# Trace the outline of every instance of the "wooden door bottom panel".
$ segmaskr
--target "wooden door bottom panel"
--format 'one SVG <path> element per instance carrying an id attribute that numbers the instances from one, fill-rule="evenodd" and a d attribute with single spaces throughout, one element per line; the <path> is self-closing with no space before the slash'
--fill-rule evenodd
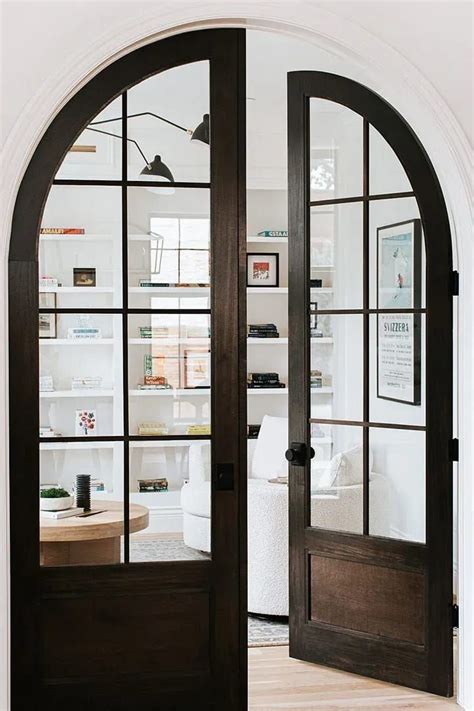
<path id="1" fill-rule="evenodd" d="M 298 629 L 298 642 L 293 645 L 290 629 L 290 656 L 305 661 L 318 663 L 345 671 L 406 686 L 424 691 L 428 691 L 428 665 L 426 649 L 420 646 L 374 638 L 358 633 L 343 632 L 332 627 L 323 627 L 311 622 Z"/>
<path id="2" fill-rule="evenodd" d="M 44 680 L 41 691 L 41 701 L 44 705 L 37 708 L 47 708 L 53 711 L 85 711 L 129 711 L 133 708 L 143 711 L 188 711 L 192 708 L 198 708 L 206 711 L 214 709 L 212 679 L 209 673 L 185 673 L 178 675 L 163 674 L 158 671 L 154 674 L 113 675 L 106 679 L 100 680 L 87 679 L 70 681 L 62 679 L 58 682 Z M 129 702 L 133 698 L 133 707 Z"/>

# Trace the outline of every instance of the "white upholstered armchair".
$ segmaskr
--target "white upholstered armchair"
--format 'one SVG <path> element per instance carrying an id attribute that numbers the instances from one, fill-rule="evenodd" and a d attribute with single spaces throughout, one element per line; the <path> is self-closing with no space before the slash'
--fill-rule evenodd
<path id="1" fill-rule="evenodd" d="M 260 614 L 288 616 L 288 488 L 286 484 L 269 483 L 269 479 L 288 475 L 288 466 L 284 456 L 288 440 L 288 423 L 286 418 L 265 416 L 253 452 L 249 452 L 248 509 L 248 611 Z M 329 529 L 361 532 L 362 520 L 362 454 L 360 446 L 356 446 L 336 455 L 328 462 L 318 461 L 318 447 L 312 468 L 311 525 Z M 185 544 L 199 550 L 210 552 L 210 468 L 209 461 L 210 443 L 191 445 L 189 457 L 189 482 L 183 486 L 181 497 L 183 513 L 183 535 Z M 390 490 L 386 478 L 371 472 L 370 488 L 371 534 L 385 535 L 389 520 Z"/>

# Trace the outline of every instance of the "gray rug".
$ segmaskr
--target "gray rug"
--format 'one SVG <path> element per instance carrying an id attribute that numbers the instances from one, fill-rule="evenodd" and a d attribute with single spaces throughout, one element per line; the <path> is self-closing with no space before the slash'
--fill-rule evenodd
<path id="1" fill-rule="evenodd" d="M 248 647 L 287 646 L 289 643 L 289 630 L 287 618 L 256 616 L 249 614 L 248 619 Z"/>
<path id="2" fill-rule="evenodd" d="M 141 538 L 130 536 L 130 562 L 148 562 L 204 560 L 211 558 L 209 554 L 187 547 L 180 538 L 159 538 L 145 537 Z M 286 646 L 289 642 L 288 622 L 286 618 L 270 617 L 249 615 L 248 620 L 248 647 Z"/>

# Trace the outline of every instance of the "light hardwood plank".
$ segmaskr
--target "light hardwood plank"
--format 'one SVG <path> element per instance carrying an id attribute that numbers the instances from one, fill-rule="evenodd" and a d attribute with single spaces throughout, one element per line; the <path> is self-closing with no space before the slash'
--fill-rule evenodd
<path id="1" fill-rule="evenodd" d="M 288 653 L 288 647 L 261 647 L 249 649 L 249 710 L 254 711 L 331 711 L 339 709 L 360 711 L 364 709 L 437 709 L 452 709 L 459 708 L 454 699 L 445 699 L 429 694 L 313 664 L 290 659 Z"/>

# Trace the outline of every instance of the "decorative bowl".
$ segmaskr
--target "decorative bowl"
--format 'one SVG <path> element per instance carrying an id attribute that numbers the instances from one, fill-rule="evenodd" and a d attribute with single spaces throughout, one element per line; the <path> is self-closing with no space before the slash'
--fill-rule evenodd
<path id="1" fill-rule="evenodd" d="M 72 507 L 74 502 L 73 496 L 66 496 L 68 497 L 50 498 L 44 498 L 40 497 L 40 509 L 44 511 L 59 511 L 68 509 Z"/>

